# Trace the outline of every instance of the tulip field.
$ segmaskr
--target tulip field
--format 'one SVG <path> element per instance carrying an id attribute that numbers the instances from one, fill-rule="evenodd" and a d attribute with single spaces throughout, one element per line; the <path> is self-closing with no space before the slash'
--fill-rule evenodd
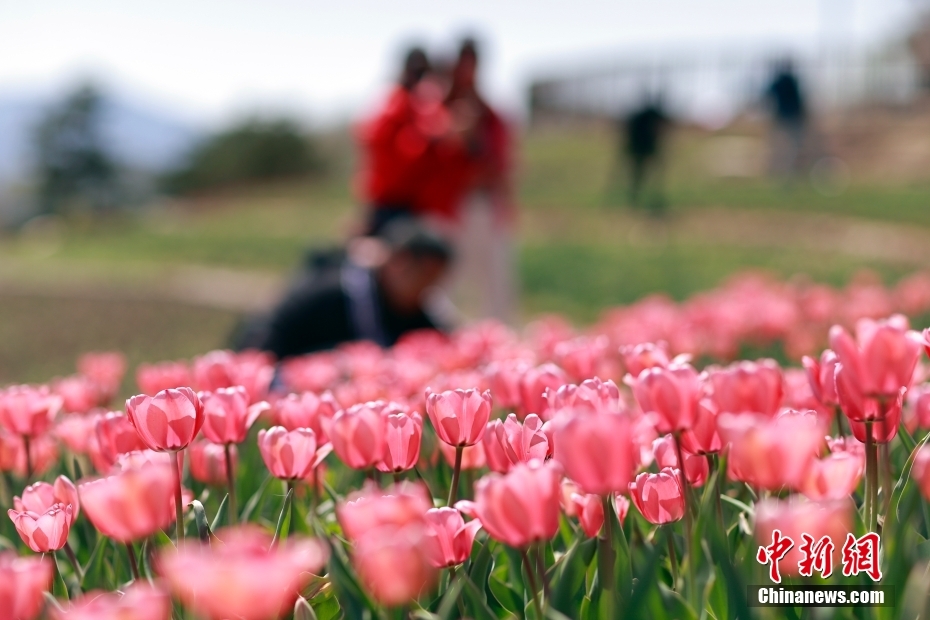
<path id="1" fill-rule="evenodd" d="M 679 304 L 653 298 L 611 311 L 584 332 L 553 316 L 530 325 L 522 335 L 496 323 L 476 323 L 447 337 L 429 332 L 411 334 L 387 351 L 365 342 L 276 364 L 262 352 L 211 351 L 188 361 L 156 361 L 133 368 L 137 396 L 115 403 L 127 366 L 120 352 L 88 352 L 78 360 L 76 373 L 41 385 L 13 385 L 0 390 L 0 501 L 8 513 L 0 532 L 0 619 L 335 618 L 919 618 L 930 611 L 930 446 L 930 367 L 924 357 L 929 335 L 912 328 L 904 314 L 924 316 L 930 308 L 930 278 L 918 273 L 889 290 L 875 284 L 839 289 L 745 277 Z M 748 347 L 781 349 L 793 363 L 735 359 Z M 815 608 L 794 606 L 796 594 L 811 602 L 847 600 Z"/>

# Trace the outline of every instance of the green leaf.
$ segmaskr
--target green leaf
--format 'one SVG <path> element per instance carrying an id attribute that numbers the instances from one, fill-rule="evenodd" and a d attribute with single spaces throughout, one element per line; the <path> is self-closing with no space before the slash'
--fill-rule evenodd
<path id="1" fill-rule="evenodd" d="M 495 576 L 491 575 L 488 582 L 489 587 L 494 597 L 502 607 L 513 614 L 522 615 L 524 610 L 523 597 L 518 594 L 512 587 Z"/>
<path id="2" fill-rule="evenodd" d="M 452 581 L 442 597 L 436 613 L 437 618 L 444 620 L 452 620 L 457 610 L 458 600 L 464 585 L 462 579 L 458 578 L 452 580 Z"/>
<path id="3" fill-rule="evenodd" d="M 482 584 L 486 583 L 491 570 L 493 557 L 491 552 L 492 540 L 488 536 L 476 554 L 473 553 L 472 561 L 468 573 L 473 583 L 478 584 Z"/>
<path id="4" fill-rule="evenodd" d="M 328 564 L 328 571 L 333 590 L 346 619 L 363 618 L 372 611 L 372 605 L 356 580 L 348 564 L 348 558 L 340 545 L 330 545 L 330 560 Z"/>
<path id="5" fill-rule="evenodd" d="M 550 602 L 552 608 L 564 613 L 573 613 L 577 608 L 577 602 L 584 594 L 585 578 L 587 569 L 594 557 L 597 547 L 597 539 L 593 538 L 576 542 L 561 560 L 559 569 L 555 576 Z"/>
<path id="6" fill-rule="evenodd" d="M 203 543 L 210 543 L 212 534 L 209 524 L 208 524 L 204 508 L 202 504 L 199 500 L 192 500 L 191 504 L 191 509 L 193 513 L 199 539 Z"/>
<path id="7" fill-rule="evenodd" d="M 467 607 L 471 610 L 470 617 L 476 620 L 495 620 L 496 616 L 488 604 L 483 589 L 478 587 L 472 579 L 465 573 L 461 571 L 458 578 L 462 581 L 464 586 L 462 593 L 465 599 Z"/>
<path id="8" fill-rule="evenodd" d="M 674 618 L 677 620 L 697 620 L 698 616 L 695 612 L 685 601 L 679 593 L 669 589 L 665 584 L 659 582 L 659 589 L 662 599 L 663 607 L 666 611 L 665 617 L 670 618 Z"/>
<path id="9" fill-rule="evenodd" d="M 87 562 L 83 568 L 80 583 L 82 589 L 89 573 L 93 570 L 95 576 L 99 576 L 99 569 L 101 554 L 101 550 L 107 543 L 109 539 L 103 536 L 98 534 L 96 543 Z"/>
<path id="10" fill-rule="evenodd" d="M 313 608 L 310 605 L 303 597 L 298 597 L 293 610 L 293 620 L 318 620 Z"/>
<path id="11" fill-rule="evenodd" d="M 225 521 L 225 514 L 228 509 L 228 500 L 229 496 L 227 492 L 218 508 L 210 527 L 210 531 L 216 531 Z"/>
<path id="12" fill-rule="evenodd" d="M 340 616 L 342 611 L 335 596 L 333 588 L 328 588 L 325 594 L 314 597 L 311 601 L 311 605 L 313 608 L 318 620 L 334 620 Z"/>
<path id="13" fill-rule="evenodd" d="M 738 508 L 739 510 L 748 514 L 751 516 L 754 516 L 754 509 L 750 506 L 739 500 L 729 496 L 725 494 L 720 495 L 721 500 L 734 506 Z"/>
<path id="14" fill-rule="evenodd" d="M 263 480 L 263 481 L 256 492 L 248 500 L 242 512 L 240 521 L 244 523 L 249 521 L 252 514 L 265 494 L 271 482 L 274 478 L 270 475 Z"/>
<path id="15" fill-rule="evenodd" d="M 271 544 L 272 548 L 282 539 L 287 537 L 289 528 L 291 512 L 290 508 L 294 491 L 294 488 L 289 488 L 284 500 L 281 512 L 278 519 L 273 539 Z"/>

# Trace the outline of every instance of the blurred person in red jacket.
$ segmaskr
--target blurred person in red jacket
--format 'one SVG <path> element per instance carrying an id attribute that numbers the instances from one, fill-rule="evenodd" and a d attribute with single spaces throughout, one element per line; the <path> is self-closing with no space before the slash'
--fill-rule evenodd
<path id="1" fill-rule="evenodd" d="M 400 216 L 418 216 L 444 209 L 435 202 L 444 198 L 423 189 L 428 180 L 440 177 L 448 171 L 468 164 L 463 135 L 469 131 L 444 105 L 444 92 L 440 83 L 430 71 L 430 64 L 426 54 L 421 48 L 412 48 L 406 55 L 400 79 L 380 109 L 368 120 L 361 124 L 357 133 L 362 161 L 357 187 L 368 210 L 365 233 L 376 234 L 390 221 Z"/>
<path id="2" fill-rule="evenodd" d="M 431 217 L 443 220 L 456 245 L 457 263 L 450 278 L 453 298 L 474 313 L 508 322 L 514 319 L 516 293 L 512 241 L 516 218 L 512 189 L 512 139 L 510 130 L 504 120 L 485 100 L 478 89 L 477 76 L 479 53 L 474 39 L 466 39 L 461 43 L 445 104 L 451 118 L 457 119 L 464 148 L 453 165 L 446 165 L 425 181 L 422 192 Z"/>

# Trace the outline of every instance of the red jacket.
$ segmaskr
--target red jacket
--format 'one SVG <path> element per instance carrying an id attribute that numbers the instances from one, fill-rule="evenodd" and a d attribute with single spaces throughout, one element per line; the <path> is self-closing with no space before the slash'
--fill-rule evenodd
<path id="1" fill-rule="evenodd" d="M 357 134 L 362 157 L 362 165 L 357 183 L 362 199 L 373 207 L 404 207 L 418 210 L 420 186 L 436 167 L 437 141 L 448 129 L 449 119 L 441 101 L 428 84 L 422 84 L 412 91 L 397 87 L 392 91 L 381 110 L 371 119 L 361 125 Z"/>

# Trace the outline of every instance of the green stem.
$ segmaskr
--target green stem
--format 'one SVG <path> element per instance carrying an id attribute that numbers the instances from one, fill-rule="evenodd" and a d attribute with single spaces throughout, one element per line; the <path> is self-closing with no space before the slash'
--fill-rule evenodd
<path id="1" fill-rule="evenodd" d="M 843 422 L 844 414 L 839 406 L 834 406 L 834 416 L 836 420 L 837 428 L 839 437 L 846 436 L 848 433 Z"/>
<path id="2" fill-rule="evenodd" d="M 315 521 L 318 515 L 319 493 L 318 468 L 314 467 L 312 471 L 312 486 L 310 495 L 311 511 L 311 519 Z"/>
<path id="3" fill-rule="evenodd" d="M 24 449 L 26 472 L 26 485 L 30 484 L 33 476 L 33 468 L 31 450 L 31 438 L 27 435 L 23 435 L 22 437 Z"/>
<path id="4" fill-rule="evenodd" d="M 293 531 L 296 526 L 296 522 L 295 518 L 296 514 L 296 508 L 294 498 L 296 492 L 295 483 L 292 479 L 287 482 L 287 493 L 291 495 L 291 499 L 289 508 L 290 518 L 290 522 L 288 530 L 288 536 L 290 536 L 290 532 Z"/>
<path id="5" fill-rule="evenodd" d="M 51 558 L 54 569 L 55 576 L 61 581 L 66 596 L 70 601 L 71 595 L 66 582 L 58 564 L 57 555 L 53 552 L 49 553 Z"/>
<path id="6" fill-rule="evenodd" d="M 876 523 L 876 507 L 878 479 L 877 462 L 877 452 L 875 443 L 872 434 L 872 421 L 867 421 L 864 423 L 865 427 L 866 485 L 866 491 L 864 504 L 865 508 L 864 520 L 866 525 L 867 532 L 871 532 L 875 531 Z"/>
<path id="7" fill-rule="evenodd" d="M 228 443 L 224 445 L 224 450 L 227 480 L 229 502 L 228 511 L 229 525 L 236 525 L 238 518 L 236 495 L 236 473 L 234 470 L 234 465 L 231 453 L 231 444 Z"/>
<path id="8" fill-rule="evenodd" d="M 463 450 L 464 446 L 455 446 L 455 458 L 452 478 L 449 491 L 447 506 L 452 506 L 456 498 L 461 468 Z"/>
<path id="9" fill-rule="evenodd" d="M 79 589 L 82 582 L 83 584 L 84 575 L 83 571 L 70 544 L 66 542 L 63 549 L 78 579 Z"/>
<path id="10" fill-rule="evenodd" d="M 529 586 L 532 592 L 532 599 L 534 608 L 538 619 L 543 620 L 544 617 L 539 599 L 538 587 L 536 582 L 535 573 L 528 558 L 527 549 L 522 549 L 522 555 L 523 565 L 529 581 Z"/>
<path id="11" fill-rule="evenodd" d="M 692 603 L 696 603 L 696 597 L 695 586 L 696 582 L 695 573 L 695 562 L 692 537 L 693 525 L 692 518 L 693 503 L 690 493 L 690 485 L 687 478 L 680 438 L 680 430 L 673 433 L 678 460 L 683 499 L 685 503 L 684 518 L 685 524 L 685 549 L 687 558 L 688 576 L 688 594 Z"/>
<path id="12" fill-rule="evenodd" d="M 128 553 L 130 568 L 133 579 L 137 581 L 140 580 L 140 574 L 138 568 L 138 564 L 137 557 L 134 550 L 133 545 L 131 542 L 124 543 Z"/>
<path id="13" fill-rule="evenodd" d="M 615 607 L 617 600 L 616 590 L 617 586 L 614 570 L 616 559 L 616 551 L 613 546 L 613 538 L 612 529 L 614 525 L 613 521 L 615 513 L 611 504 L 611 494 L 602 497 L 604 508 L 604 524 L 598 538 L 598 581 L 600 586 L 609 600 L 609 606 L 607 610 L 607 617 L 614 617 Z"/>
<path id="14" fill-rule="evenodd" d="M 679 574 L 677 557 L 673 537 L 669 531 L 666 536 L 668 547 L 672 577 L 673 580 L 672 585 L 672 590 L 677 590 Z"/>
<path id="15" fill-rule="evenodd" d="M 535 545 L 536 564 L 537 574 L 541 583 L 547 606 L 551 596 L 549 582 L 547 577 L 544 558 L 545 556 L 545 543 L 542 540 Z"/>
<path id="16" fill-rule="evenodd" d="M 173 467 L 173 471 L 175 479 L 175 493 L 176 515 L 176 543 L 179 548 L 184 537 L 183 508 L 182 486 L 181 475 L 181 464 L 180 451 L 174 451 L 173 456 L 174 462 Z"/>

